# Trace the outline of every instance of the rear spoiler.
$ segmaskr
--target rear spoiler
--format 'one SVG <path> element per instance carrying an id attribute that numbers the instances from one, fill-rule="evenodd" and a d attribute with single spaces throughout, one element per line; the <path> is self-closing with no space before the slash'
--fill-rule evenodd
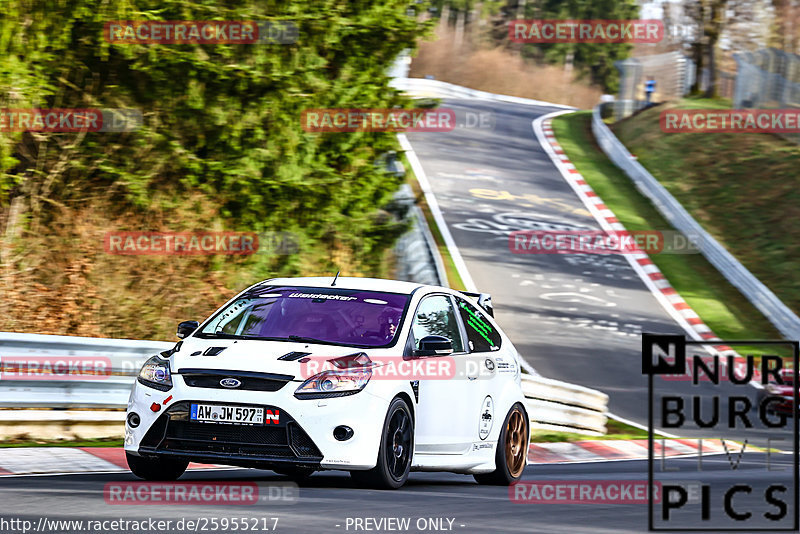
<path id="1" fill-rule="evenodd" d="M 479 306 L 484 310 L 491 316 L 494 317 L 493 307 L 491 298 L 491 294 L 485 293 L 478 293 L 472 292 L 460 291 L 460 293 L 473 298 L 477 300 Z"/>

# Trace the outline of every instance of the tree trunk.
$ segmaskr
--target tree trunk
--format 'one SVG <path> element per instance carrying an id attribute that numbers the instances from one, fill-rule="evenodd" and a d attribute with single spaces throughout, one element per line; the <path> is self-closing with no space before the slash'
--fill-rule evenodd
<path id="1" fill-rule="evenodd" d="M 465 23 L 466 13 L 465 9 L 459 9 L 457 15 L 456 22 L 456 26 L 454 39 L 454 43 L 456 48 L 460 48 L 462 44 L 463 40 Z"/>
<path id="2" fill-rule="evenodd" d="M 715 52 L 716 39 L 708 44 L 708 54 L 709 64 L 708 68 L 709 72 L 709 84 L 705 92 L 705 97 L 710 98 L 718 97 L 717 84 L 717 74 Z"/>
<path id="3" fill-rule="evenodd" d="M 694 83 L 691 88 L 692 94 L 699 94 L 702 88 L 702 84 L 704 61 L 704 52 L 705 30 L 706 26 L 705 21 L 705 17 L 704 0 L 701 0 L 697 6 L 698 11 L 697 20 L 697 25 L 699 30 L 699 34 L 692 46 L 692 54 L 695 65 L 695 71 L 696 73 Z"/>
<path id="4" fill-rule="evenodd" d="M 704 64 L 704 46 L 702 42 L 696 42 L 692 44 L 692 55 L 695 66 L 695 77 L 693 85 L 691 87 L 691 94 L 699 94 L 701 90 Z"/>
<path id="5" fill-rule="evenodd" d="M 712 0 L 711 4 L 710 17 L 706 32 L 708 39 L 707 50 L 709 62 L 709 85 L 705 93 L 705 97 L 713 98 L 718 96 L 717 83 L 718 78 L 716 64 L 716 48 L 722 29 L 724 22 L 724 11 L 727 0 Z"/>
<path id="6" fill-rule="evenodd" d="M 525 10 L 526 0 L 519 0 L 519 2 L 517 6 L 517 10 L 516 19 L 524 19 L 525 17 Z"/>

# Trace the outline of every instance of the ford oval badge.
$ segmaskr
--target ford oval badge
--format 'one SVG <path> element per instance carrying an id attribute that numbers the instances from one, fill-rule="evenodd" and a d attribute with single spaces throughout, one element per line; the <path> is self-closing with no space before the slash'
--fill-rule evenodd
<path id="1" fill-rule="evenodd" d="M 225 378 L 219 381 L 220 385 L 226 388 L 236 388 L 240 386 L 241 385 L 241 381 L 237 379 L 228 377 L 230 378 Z"/>

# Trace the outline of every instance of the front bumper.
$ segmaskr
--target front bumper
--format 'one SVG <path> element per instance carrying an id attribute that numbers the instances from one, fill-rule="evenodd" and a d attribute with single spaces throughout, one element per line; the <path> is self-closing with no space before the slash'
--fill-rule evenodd
<path id="1" fill-rule="evenodd" d="M 195 461 L 232 463 L 248 467 L 260 467 L 285 464 L 319 467 L 324 455 L 296 420 L 291 415 L 272 406 L 262 405 L 262 409 L 280 413 L 281 423 L 254 426 L 217 423 L 197 423 L 189 419 L 191 401 L 182 401 L 172 405 L 157 418 L 140 442 L 139 453 L 143 455 L 163 455 L 189 459 Z"/>
<path id="2" fill-rule="evenodd" d="M 381 396 L 371 395 L 368 388 L 354 395 L 325 399 L 296 399 L 293 394 L 299 383 L 291 382 L 277 391 L 230 390 L 188 386 L 180 374 L 173 374 L 173 389 L 166 392 L 159 391 L 137 382 L 132 390 L 128 405 L 128 413 L 137 412 L 141 423 L 134 429 L 126 422 L 125 450 L 131 454 L 145 456 L 168 456 L 198 462 L 270 469 L 274 467 L 292 465 L 322 469 L 365 470 L 375 466 L 381 431 L 389 401 Z M 260 406 L 280 415 L 279 421 L 257 426 L 195 422 L 188 419 L 191 403 Z M 332 431 L 340 424 L 353 428 L 353 436 L 345 441 L 336 441 Z"/>

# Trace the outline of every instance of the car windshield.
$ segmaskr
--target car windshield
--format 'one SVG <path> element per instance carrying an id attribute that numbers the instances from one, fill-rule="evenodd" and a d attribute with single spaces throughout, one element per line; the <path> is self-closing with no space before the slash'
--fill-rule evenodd
<path id="1" fill-rule="evenodd" d="M 409 300 L 409 296 L 400 294 L 346 289 L 273 286 L 260 286 L 246 293 L 218 312 L 198 333 L 198 337 L 211 338 L 215 337 L 295 341 L 363 347 L 380 347 L 392 344 Z"/>

